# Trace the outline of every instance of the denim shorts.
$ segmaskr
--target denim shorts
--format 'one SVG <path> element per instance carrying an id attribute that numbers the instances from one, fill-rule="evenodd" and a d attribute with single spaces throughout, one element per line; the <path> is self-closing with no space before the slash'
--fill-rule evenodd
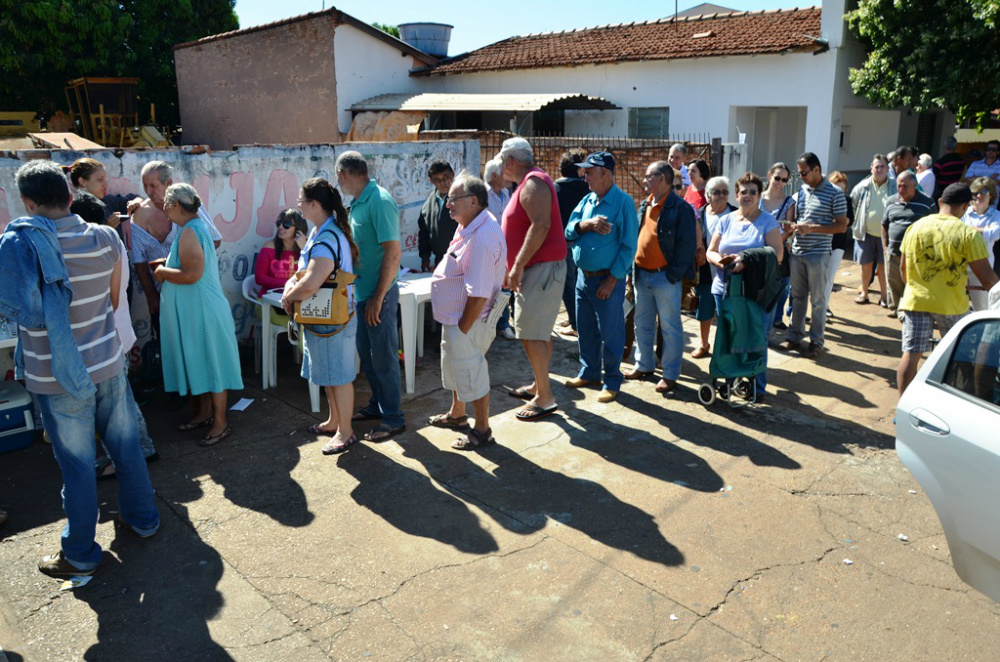
<path id="1" fill-rule="evenodd" d="M 337 386 L 352 383 L 357 375 L 356 348 L 356 339 L 358 320 L 357 313 L 343 326 L 327 326 L 311 325 L 303 327 L 303 356 L 301 376 L 314 384 L 321 386 Z M 339 329 L 344 329 L 335 335 L 325 337 L 317 334 L 333 333 Z"/>

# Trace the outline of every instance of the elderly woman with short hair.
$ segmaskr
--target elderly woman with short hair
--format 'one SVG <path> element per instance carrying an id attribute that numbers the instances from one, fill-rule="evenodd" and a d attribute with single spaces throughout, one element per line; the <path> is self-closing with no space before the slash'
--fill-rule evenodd
<path id="1" fill-rule="evenodd" d="M 449 412 L 430 417 L 429 423 L 434 426 L 465 431 L 465 435 L 454 442 L 451 447 L 460 450 L 471 450 L 494 442 L 489 422 L 490 390 L 489 372 L 485 356 L 496 334 L 495 326 L 485 323 L 502 284 L 506 270 L 506 241 L 498 223 L 488 208 L 487 188 L 483 180 L 462 172 L 452 184 L 447 204 L 452 218 L 458 223 L 458 229 L 441 262 L 436 266 L 431 283 L 431 300 L 434 319 L 442 325 L 441 368 L 443 387 L 453 393 Z M 476 426 L 469 428 L 465 405 L 472 401 Z"/>
<path id="2" fill-rule="evenodd" d="M 996 207 L 998 194 L 996 181 L 989 177 L 978 177 L 971 182 L 972 202 L 962 219 L 964 223 L 978 232 L 986 242 L 990 266 L 994 268 L 994 245 L 1000 236 L 1000 212 Z M 981 284 L 970 268 L 968 275 L 969 297 L 974 311 L 986 310 L 988 306 L 988 292 L 983 289 Z"/>
<path id="3" fill-rule="evenodd" d="M 728 202 L 730 181 L 724 176 L 717 176 L 708 180 L 705 186 L 705 196 L 709 203 L 697 212 L 697 242 L 696 263 L 698 267 L 698 284 L 695 289 L 698 299 L 698 307 L 694 314 L 700 325 L 700 345 L 692 353 L 693 359 L 708 356 L 710 349 L 709 335 L 716 311 L 715 301 L 712 292 L 712 272 L 706 257 L 708 245 L 719 219 L 737 208 Z"/>
<path id="4" fill-rule="evenodd" d="M 165 191 L 163 210 L 169 219 L 182 229 L 175 235 L 168 258 L 151 262 L 154 278 L 162 283 L 160 315 L 162 364 L 165 391 L 199 396 L 198 410 L 192 419 L 178 427 L 182 431 L 208 427 L 208 433 L 198 443 L 202 446 L 211 446 L 228 437 L 232 432 L 227 423 L 227 390 L 243 388 L 234 323 L 229 304 L 222 290 L 214 241 L 208 225 L 198 212 L 202 202 L 194 188 L 188 184 L 173 184 Z"/>

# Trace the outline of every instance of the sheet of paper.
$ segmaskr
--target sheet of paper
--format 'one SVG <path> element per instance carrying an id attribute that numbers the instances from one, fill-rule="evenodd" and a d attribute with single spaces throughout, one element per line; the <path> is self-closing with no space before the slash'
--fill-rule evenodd
<path id="1" fill-rule="evenodd" d="M 93 576 L 77 576 L 66 580 L 62 583 L 59 589 L 61 591 L 71 590 L 85 586 L 93 579 Z"/>
<path id="2" fill-rule="evenodd" d="M 255 400 L 248 398 L 243 398 L 240 400 L 231 407 L 231 411 L 244 411 Z"/>

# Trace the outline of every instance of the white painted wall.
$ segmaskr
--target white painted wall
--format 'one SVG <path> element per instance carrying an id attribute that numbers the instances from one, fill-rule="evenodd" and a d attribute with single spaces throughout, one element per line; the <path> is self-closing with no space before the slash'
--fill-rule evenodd
<path id="1" fill-rule="evenodd" d="M 336 27 L 334 35 L 334 50 L 338 113 L 338 120 L 341 130 L 345 133 L 349 130 L 352 120 L 350 107 L 354 104 L 380 94 L 417 92 L 426 91 L 421 79 L 409 77 L 409 71 L 415 66 L 413 57 L 370 35 L 348 24 L 341 24 Z"/>
<path id="2" fill-rule="evenodd" d="M 840 150 L 839 164 L 837 169 L 848 172 L 869 170 L 873 154 L 879 153 L 886 154 L 897 146 L 898 135 L 900 126 L 900 112 L 895 110 L 882 110 L 855 108 L 844 108 L 842 115 L 844 129 L 849 135 L 845 143 L 845 149 Z"/>

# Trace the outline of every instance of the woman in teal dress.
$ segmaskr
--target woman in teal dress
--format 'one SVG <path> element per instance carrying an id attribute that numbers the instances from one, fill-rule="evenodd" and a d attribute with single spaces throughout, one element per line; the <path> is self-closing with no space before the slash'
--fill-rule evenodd
<path id="1" fill-rule="evenodd" d="M 191 420 L 179 426 L 180 431 L 208 427 L 208 432 L 198 443 L 202 446 L 211 446 L 229 436 L 232 431 L 226 420 L 227 389 L 243 389 L 234 324 L 229 303 L 222 290 L 218 269 L 218 260 L 212 237 L 204 220 L 197 215 L 202 202 L 194 188 L 188 184 L 175 184 L 166 189 L 163 211 L 178 228 L 168 258 L 155 264 L 153 276 L 163 284 L 161 295 L 161 351 L 165 391 L 199 396 L 197 412 Z"/>

